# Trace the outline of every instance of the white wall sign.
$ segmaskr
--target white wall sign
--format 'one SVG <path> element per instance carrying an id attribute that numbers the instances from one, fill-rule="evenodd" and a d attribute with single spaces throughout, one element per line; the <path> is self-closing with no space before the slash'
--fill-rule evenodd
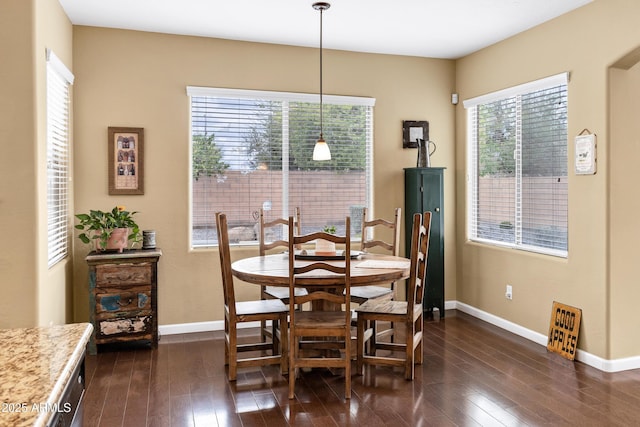
<path id="1" fill-rule="evenodd" d="M 596 134 L 582 134 L 575 137 L 575 172 L 577 175 L 586 174 L 596 174 Z"/>

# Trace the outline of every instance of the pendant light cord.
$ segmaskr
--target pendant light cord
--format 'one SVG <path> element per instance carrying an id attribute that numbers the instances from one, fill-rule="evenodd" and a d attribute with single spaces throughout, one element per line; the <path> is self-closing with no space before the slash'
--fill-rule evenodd
<path id="1" fill-rule="evenodd" d="M 323 15 L 324 9 L 320 9 L 320 122 L 321 128 L 320 135 L 320 139 L 323 139 L 323 30 Z"/>

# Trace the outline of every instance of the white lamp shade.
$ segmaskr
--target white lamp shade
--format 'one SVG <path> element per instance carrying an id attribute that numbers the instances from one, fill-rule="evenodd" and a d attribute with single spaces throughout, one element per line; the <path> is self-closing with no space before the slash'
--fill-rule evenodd
<path id="1" fill-rule="evenodd" d="M 314 161 L 318 161 L 331 160 L 331 155 L 330 150 L 326 142 L 322 138 L 316 142 L 313 152 L 313 157 L 312 157 Z"/>

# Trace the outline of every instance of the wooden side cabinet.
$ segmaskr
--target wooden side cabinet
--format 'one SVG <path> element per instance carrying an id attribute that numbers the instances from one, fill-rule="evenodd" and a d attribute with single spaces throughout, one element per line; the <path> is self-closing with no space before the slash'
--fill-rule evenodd
<path id="1" fill-rule="evenodd" d="M 428 211 L 432 212 L 427 267 L 427 282 L 423 307 L 429 318 L 433 318 L 433 308 L 438 308 L 440 318 L 444 318 L 444 168 L 430 167 L 428 168 L 405 168 L 405 223 L 407 256 L 409 256 L 410 250 L 412 223 L 414 213 L 422 213 Z"/>
<path id="2" fill-rule="evenodd" d="M 89 344 L 89 354 L 97 354 L 97 345 L 102 344 L 135 341 L 149 341 L 152 347 L 157 347 L 158 339 L 157 306 L 157 264 L 162 253 L 160 249 L 144 250 L 128 250 L 122 253 L 107 253 L 91 252 L 85 259 L 89 268 L 89 290 L 90 320 L 94 328 Z"/>

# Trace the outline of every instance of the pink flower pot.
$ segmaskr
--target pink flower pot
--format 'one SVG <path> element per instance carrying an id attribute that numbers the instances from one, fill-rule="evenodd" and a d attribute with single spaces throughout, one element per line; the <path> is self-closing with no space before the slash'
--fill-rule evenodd
<path id="1" fill-rule="evenodd" d="M 128 246 L 128 240 L 129 228 L 116 228 L 112 230 L 112 231 L 107 241 L 105 248 L 100 247 L 99 239 L 96 239 L 96 251 L 116 251 L 122 253 L 124 249 Z"/>

